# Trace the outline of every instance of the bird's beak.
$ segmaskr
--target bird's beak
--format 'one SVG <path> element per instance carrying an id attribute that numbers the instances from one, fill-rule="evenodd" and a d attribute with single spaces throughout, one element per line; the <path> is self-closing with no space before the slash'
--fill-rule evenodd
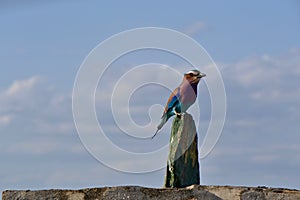
<path id="1" fill-rule="evenodd" d="M 199 73 L 198 78 L 201 78 L 206 76 L 206 74 L 202 73 L 201 71 L 200 74 Z"/>

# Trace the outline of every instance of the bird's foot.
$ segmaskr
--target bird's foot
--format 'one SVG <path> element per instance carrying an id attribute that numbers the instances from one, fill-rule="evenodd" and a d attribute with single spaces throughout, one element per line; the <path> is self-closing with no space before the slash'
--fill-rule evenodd
<path id="1" fill-rule="evenodd" d="M 179 113 L 175 111 L 176 116 L 180 118 L 184 116 L 184 113 Z"/>

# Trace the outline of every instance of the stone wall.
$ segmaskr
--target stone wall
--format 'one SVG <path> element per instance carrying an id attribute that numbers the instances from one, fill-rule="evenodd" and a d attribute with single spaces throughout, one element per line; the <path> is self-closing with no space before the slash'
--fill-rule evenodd
<path id="1" fill-rule="evenodd" d="M 36 200 L 52 200 L 107 200 L 123 199 L 146 200 L 222 200 L 294 200 L 300 200 L 300 190 L 294 190 L 278 188 L 256 187 L 244 187 L 222 186 L 205 186 L 193 185 L 188 187 L 177 189 L 163 188 L 159 189 L 134 186 L 109 187 L 73 190 L 39 190 L 35 191 L 25 190 L 12 190 L 4 191 L 2 195 L 2 200 L 29 200 L 27 199 Z"/>

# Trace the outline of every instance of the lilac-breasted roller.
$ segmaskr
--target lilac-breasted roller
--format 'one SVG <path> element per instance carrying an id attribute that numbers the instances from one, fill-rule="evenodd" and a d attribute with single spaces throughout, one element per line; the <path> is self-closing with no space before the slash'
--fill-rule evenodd
<path id="1" fill-rule="evenodd" d="M 195 102 L 197 95 L 197 86 L 201 78 L 206 76 L 205 74 L 199 71 L 194 69 L 189 71 L 185 73 L 183 79 L 181 83 L 171 94 L 168 100 L 162 116 L 160 124 L 157 126 L 157 130 L 153 136 L 152 135 L 152 139 L 164 125 L 168 120 L 171 117 L 175 115 L 180 116 L 187 111 L 188 108 Z"/>

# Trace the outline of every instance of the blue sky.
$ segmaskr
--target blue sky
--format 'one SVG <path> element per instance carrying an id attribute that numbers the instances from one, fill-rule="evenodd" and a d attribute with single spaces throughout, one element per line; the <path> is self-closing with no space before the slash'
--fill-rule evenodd
<path id="1" fill-rule="evenodd" d="M 72 116 L 72 106 L 71 95 L 76 74 L 83 60 L 96 45 L 114 34 L 133 28 L 151 26 L 169 28 L 188 34 L 206 49 L 221 71 L 227 93 L 227 116 L 223 132 L 219 141 L 210 155 L 201 161 L 201 183 L 211 185 L 263 185 L 277 187 L 287 187 L 300 189 L 299 180 L 300 154 L 299 137 L 300 67 L 300 5 L 298 1 L 251 1 L 247 2 L 233 1 L 191 1 L 187 3 L 168 1 L 155 1 L 147 2 L 133 1 L 129 3 L 114 1 L 103 3 L 96 1 L 31 1 L 24 3 L 20 1 L 0 2 L 0 22 L 1 26 L 0 49 L 0 132 L 1 136 L 0 147 L 1 170 L 0 175 L 0 189 L 78 188 L 96 186 L 121 185 L 139 185 L 153 187 L 162 187 L 165 169 L 145 174 L 126 174 L 105 167 L 88 153 L 83 146 L 76 132 Z M 119 73 L 127 70 L 139 63 L 158 62 L 175 66 L 179 71 L 183 61 L 165 53 L 146 51 L 115 63 L 108 76 L 115 74 L 114 69 L 123 66 Z M 158 101 L 163 104 L 168 95 L 168 90 L 161 90 L 150 99 L 145 98 L 145 92 L 141 91 L 135 95 L 139 108 L 133 116 L 140 120 L 151 103 Z M 204 83 L 199 86 L 202 93 L 198 100 L 203 112 L 200 120 L 205 128 L 210 118 L 209 95 Z M 100 93 L 97 108 L 108 129 L 114 125 L 110 116 L 105 118 Z M 115 142 L 130 149 L 132 143 L 122 143 L 117 134 Z M 160 138 L 164 145 L 168 140 L 168 131 Z M 107 88 L 111 87 L 109 80 Z M 203 140 L 203 134 L 198 137 Z"/>

